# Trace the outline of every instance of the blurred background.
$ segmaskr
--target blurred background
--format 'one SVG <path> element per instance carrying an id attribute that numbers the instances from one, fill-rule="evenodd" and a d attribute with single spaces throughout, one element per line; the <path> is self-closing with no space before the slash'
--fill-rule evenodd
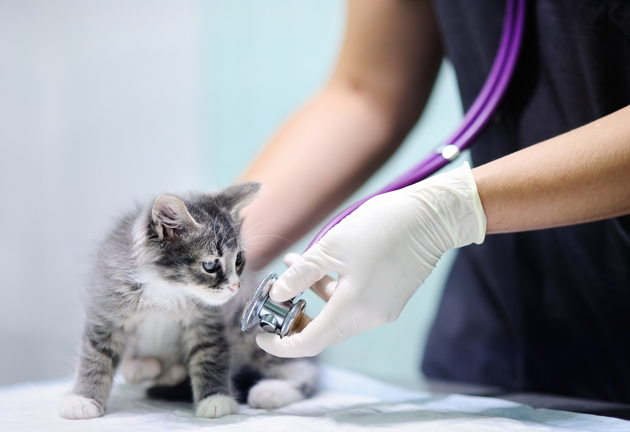
<path id="1" fill-rule="evenodd" d="M 324 84 L 337 56 L 343 36 L 345 6 L 342 0 L 181 0 L 176 2 L 161 0 L 0 0 L 0 230 L 0 385 L 72 375 L 81 326 L 81 293 L 97 243 L 122 213 L 160 193 L 215 189 L 231 184 L 288 115 L 300 106 Z M 348 368 L 394 383 L 407 385 L 421 380 L 419 366 L 424 344 L 454 254 L 447 254 L 395 323 L 359 335 L 324 352 L 321 360 L 326 363 Z M 396 155 L 353 198 L 374 191 L 420 159 L 454 128 L 462 114 L 453 70 L 445 63 L 425 114 Z M 323 302 L 308 294 L 309 314 L 317 314 Z M 302 252 L 309 239 L 305 239 L 290 249 Z M 278 259 L 269 268 L 281 272 L 285 268 Z"/>

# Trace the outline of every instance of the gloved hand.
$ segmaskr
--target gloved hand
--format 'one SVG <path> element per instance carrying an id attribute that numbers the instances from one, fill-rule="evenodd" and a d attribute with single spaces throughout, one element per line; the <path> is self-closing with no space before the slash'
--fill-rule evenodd
<path id="1" fill-rule="evenodd" d="M 327 302 L 322 311 L 302 332 L 282 339 L 274 334 L 262 333 L 257 336 L 257 343 L 263 350 L 280 357 L 314 356 L 327 347 L 340 342 L 355 334 L 396 320 L 403 308 L 416 290 L 425 280 L 443 254 L 452 248 L 483 242 L 486 230 L 486 219 L 469 165 L 465 163 L 462 167 L 436 176 L 400 190 L 380 195 L 369 200 L 329 231 L 319 242 L 297 259 L 272 287 L 270 294 L 273 301 L 289 300 L 310 287 Z M 325 275 L 338 272 L 338 281 Z"/>

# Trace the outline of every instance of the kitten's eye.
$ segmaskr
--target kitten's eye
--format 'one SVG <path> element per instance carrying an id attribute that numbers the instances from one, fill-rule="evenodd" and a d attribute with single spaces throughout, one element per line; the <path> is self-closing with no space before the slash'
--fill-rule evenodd
<path id="1" fill-rule="evenodd" d="M 203 267 L 206 272 L 211 273 L 216 273 L 221 267 L 219 259 L 216 259 L 212 262 L 203 262 Z"/>
<path id="2" fill-rule="evenodd" d="M 239 252 L 236 257 L 236 266 L 240 266 L 243 262 L 243 252 Z"/>

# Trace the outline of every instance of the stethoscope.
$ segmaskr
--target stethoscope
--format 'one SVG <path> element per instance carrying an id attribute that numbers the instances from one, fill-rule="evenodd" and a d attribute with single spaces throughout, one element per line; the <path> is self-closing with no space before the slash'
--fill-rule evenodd
<path id="1" fill-rule="evenodd" d="M 308 246 L 307 250 L 320 240 L 326 233 L 365 202 L 374 196 L 400 189 L 425 179 L 458 157 L 463 150 L 469 147 L 494 114 L 498 105 L 505 93 L 512 76 L 522 40 L 525 12 L 525 0 L 507 0 L 503 31 L 498 51 L 490 72 L 478 96 L 453 134 L 441 145 L 410 170 L 383 188 L 348 207 L 331 219 L 319 232 Z M 241 321 L 241 331 L 248 331 L 258 322 L 265 331 L 278 334 L 282 337 L 300 332 L 311 319 L 304 314 L 305 301 L 301 299 L 282 302 L 274 302 L 269 297 L 269 290 L 278 278 L 277 274 L 272 272 L 263 279 L 251 296 L 243 311 Z"/>

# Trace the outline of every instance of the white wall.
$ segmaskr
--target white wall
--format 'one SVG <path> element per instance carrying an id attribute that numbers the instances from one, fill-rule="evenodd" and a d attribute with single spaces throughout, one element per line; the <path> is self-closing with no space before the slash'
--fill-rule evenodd
<path id="1" fill-rule="evenodd" d="M 115 218 L 138 201 L 146 201 L 159 192 L 223 187 L 235 179 L 281 121 L 322 85 L 333 64 L 342 35 L 345 10 L 342 0 L 188 0 L 184 1 L 146 0 L 0 0 L 0 230 L 0 384 L 69 375 L 72 369 L 80 327 L 80 295 L 96 240 L 102 237 Z M 451 256 L 445 260 L 413 299 L 397 323 L 368 332 L 326 351 L 323 360 L 394 381 L 408 381 L 417 376 L 418 361 Z M 399 152 L 358 194 L 372 191 L 415 162 L 449 132 L 462 114 L 451 68 L 444 68 L 427 114 Z M 310 313 L 315 314 L 322 303 L 308 295 Z M 278 261 L 269 267 L 281 272 L 284 268 Z M 293 248 L 303 251 L 305 241 Z"/>
<path id="2" fill-rule="evenodd" d="M 0 384 L 67 375 L 72 371 L 80 324 L 79 296 L 94 245 L 117 215 L 131 207 L 135 200 L 145 200 L 162 191 L 199 187 L 203 169 L 199 155 L 202 144 L 201 108 L 202 12 L 198 1 L 114 0 L 91 1 L 73 0 L 2 0 L 0 8 L 0 231 Z"/>

